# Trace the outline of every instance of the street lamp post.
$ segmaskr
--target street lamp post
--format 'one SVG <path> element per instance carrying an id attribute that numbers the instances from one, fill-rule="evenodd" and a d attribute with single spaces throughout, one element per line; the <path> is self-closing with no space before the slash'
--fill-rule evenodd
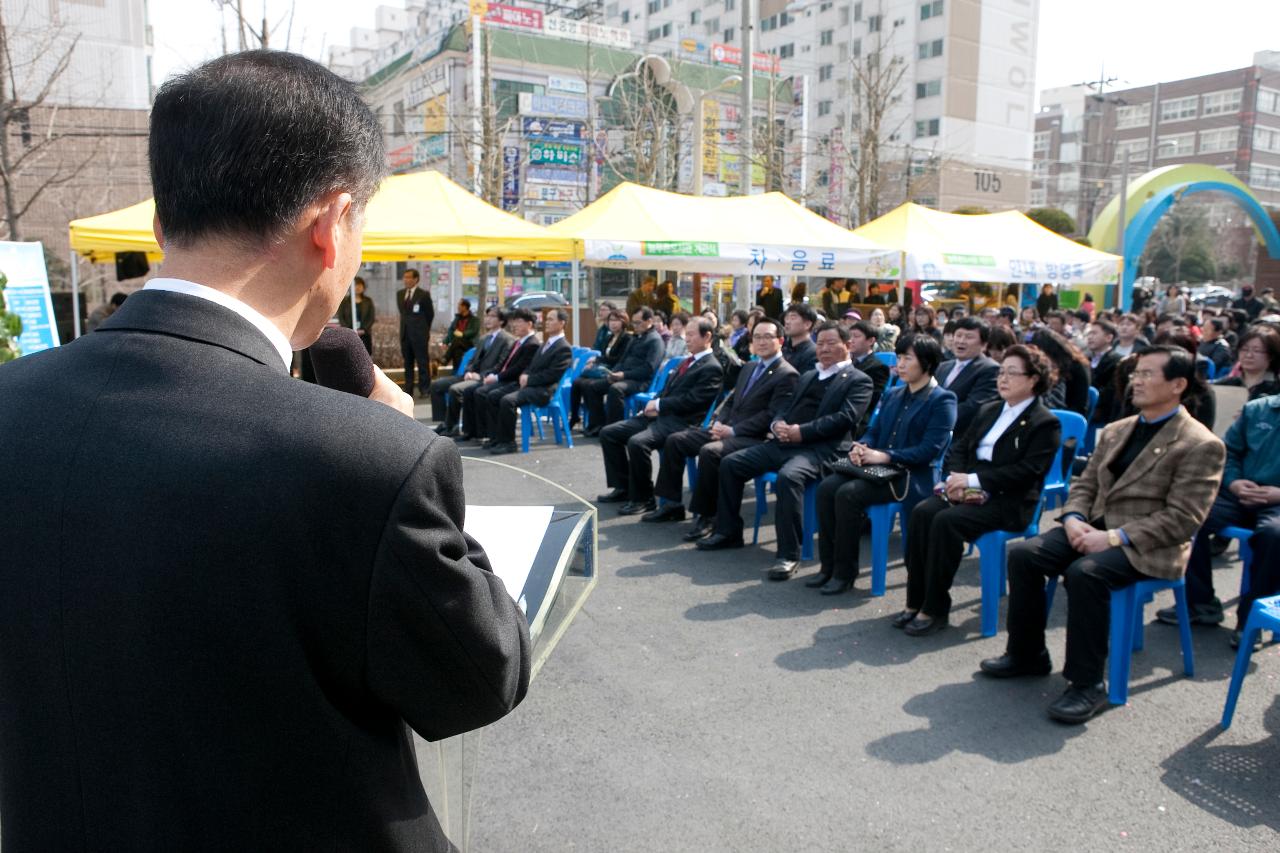
<path id="1" fill-rule="evenodd" d="M 751 160 L 753 156 L 753 74 L 752 63 L 754 48 L 753 16 L 755 0 L 741 0 L 741 74 L 742 82 L 740 115 L 740 193 L 745 196 L 751 195 Z"/>

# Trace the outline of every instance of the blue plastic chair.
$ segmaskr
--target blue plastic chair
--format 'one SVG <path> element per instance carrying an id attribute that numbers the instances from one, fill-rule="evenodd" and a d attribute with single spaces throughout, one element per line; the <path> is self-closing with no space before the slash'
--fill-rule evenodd
<path id="1" fill-rule="evenodd" d="M 872 597 L 879 597 L 885 595 L 888 558 L 888 547 L 895 517 L 898 517 L 901 533 L 903 554 L 906 554 L 908 533 L 907 516 L 901 502 L 892 502 L 868 507 L 866 512 L 871 528 L 871 551 Z M 935 477 L 939 477 L 950 446 L 950 439 L 943 447 L 932 467 L 935 473 Z"/>
<path id="2" fill-rule="evenodd" d="M 1194 677 L 1194 662 L 1189 613 L 1186 597 L 1184 579 L 1173 580 L 1149 579 L 1111 592 L 1111 620 L 1108 676 L 1109 702 L 1114 705 L 1127 704 L 1129 674 L 1133 652 L 1144 649 L 1144 634 L 1143 613 L 1145 605 L 1151 602 L 1156 592 L 1168 589 L 1174 591 L 1185 676 Z M 1054 577 L 1049 579 L 1046 589 L 1046 613 L 1051 607 L 1058 579 Z"/>
<path id="3" fill-rule="evenodd" d="M 691 493 L 695 490 L 698 479 L 697 455 L 686 458 L 686 473 L 689 489 Z M 709 407 L 701 425 L 703 429 L 709 428 L 714 419 L 714 413 L 730 392 L 722 392 Z"/>
<path id="4" fill-rule="evenodd" d="M 460 360 L 458 368 L 453 373 L 454 376 L 461 376 L 465 374 L 476 353 L 476 349 L 474 346 L 464 352 Z M 446 389 L 445 396 L 446 404 L 450 398 L 449 391 Z"/>
<path id="5" fill-rule="evenodd" d="M 1249 541 L 1255 531 L 1247 528 L 1231 526 L 1220 530 L 1217 535 L 1222 537 L 1239 540 L 1239 554 L 1242 565 L 1240 588 L 1240 594 L 1244 596 L 1250 589 L 1249 570 L 1252 560 L 1252 551 Z"/>
<path id="6" fill-rule="evenodd" d="M 802 560 L 812 560 L 814 555 L 813 541 L 817 532 L 816 493 L 820 480 L 816 480 L 806 485 L 804 493 L 802 551 Z M 777 472 L 768 472 L 755 478 L 755 491 L 756 503 L 752 544 L 757 544 L 761 521 L 767 510 L 768 490 L 771 486 L 776 494 Z"/>
<path id="7" fill-rule="evenodd" d="M 882 392 L 881 399 L 900 382 L 895 370 L 898 361 L 896 353 L 890 352 L 874 352 L 876 358 L 890 368 L 890 375 L 885 387 Z"/>
<path id="8" fill-rule="evenodd" d="M 1265 629 L 1272 630 L 1273 638 L 1280 629 L 1280 596 L 1272 596 L 1256 600 L 1251 609 L 1242 632 L 1225 705 L 1220 724 L 1222 729 L 1228 729 L 1232 721 L 1243 680 L 1247 672 L 1255 640 L 1260 632 Z"/>
<path id="9" fill-rule="evenodd" d="M 683 356 L 676 356 L 668 359 L 659 369 L 655 375 L 647 392 L 639 392 L 628 396 L 624 403 L 624 417 L 633 417 L 639 413 L 649 401 L 653 399 L 662 392 L 670 375 L 684 358 Z"/>
<path id="10" fill-rule="evenodd" d="M 1077 413 L 1064 410 L 1051 410 L 1059 419 L 1062 429 L 1062 444 L 1046 477 L 1042 493 L 1042 503 L 1047 507 L 1053 507 L 1056 499 L 1058 505 L 1065 505 L 1069 495 L 1070 473 L 1075 454 L 1082 448 L 1087 428 L 1086 419 Z M 1075 439 L 1074 447 L 1069 458 L 1064 459 L 1064 447 L 1069 439 Z"/>
<path id="11" fill-rule="evenodd" d="M 572 364 L 562 377 L 556 392 L 552 394 L 547 405 L 540 407 L 521 407 L 521 438 L 522 452 L 528 453 L 532 431 L 536 427 L 540 441 L 545 439 L 541 422 L 543 418 L 549 419 L 552 425 L 556 444 L 562 444 L 562 434 L 568 448 L 573 449 L 572 435 L 568 425 L 568 413 L 572 383 L 581 375 L 594 350 L 587 350 L 576 355 Z"/>
<path id="12" fill-rule="evenodd" d="M 1100 394 L 1097 388 L 1091 386 L 1088 390 L 1088 403 L 1086 417 L 1086 421 L 1092 421 L 1096 409 Z"/>

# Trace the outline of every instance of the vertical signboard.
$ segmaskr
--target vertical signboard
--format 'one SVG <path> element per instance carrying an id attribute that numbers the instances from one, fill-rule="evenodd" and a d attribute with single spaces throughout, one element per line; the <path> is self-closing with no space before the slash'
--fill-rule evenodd
<path id="1" fill-rule="evenodd" d="M 3 296 L 8 312 L 18 315 L 22 322 L 23 330 L 17 341 L 20 353 L 26 355 L 56 347 L 60 343 L 53 315 L 53 309 L 42 244 L 38 242 L 0 242 L 0 273 L 6 280 Z"/>
<path id="2" fill-rule="evenodd" d="M 507 211 L 514 211 L 518 209 L 520 201 L 520 146 L 504 146 L 503 155 L 502 208 Z"/>

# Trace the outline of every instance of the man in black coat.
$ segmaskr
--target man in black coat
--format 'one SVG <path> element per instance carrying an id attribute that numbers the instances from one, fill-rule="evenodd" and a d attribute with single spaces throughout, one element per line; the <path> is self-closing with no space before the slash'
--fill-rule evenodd
<path id="1" fill-rule="evenodd" d="M 416 363 L 422 396 L 428 396 L 430 376 L 429 363 L 429 336 L 434 316 L 434 308 L 428 288 L 421 287 L 420 274 L 417 269 L 407 269 L 403 275 L 404 288 L 396 294 L 400 321 L 399 331 L 401 350 L 404 363 L 404 380 L 403 387 L 406 393 L 413 393 Z"/>
<path id="2" fill-rule="evenodd" d="M 1118 334 L 1117 328 L 1107 321 L 1097 320 L 1087 326 L 1086 333 L 1087 354 L 1090 356 L 1091 384 L 1099 393 L 1098 401 L 1094 411 L 1093 421 L 1103 426 L 1110 421 L 1114 406 L 1115 388 L 1115 370 L 1122 358 L 1113 350 Z"/>
<path id="3" fill-rule="evenodd" d="M 496 409 L 487 417 L 492 430 L 486 445 L 493 454 L 513 453 L 518 449 L 514 439 L 518 408 L 525 406 L 545 406 L 558 391 L 560 380 L 573 363 L 573 351 L 564 334 L 569 312 L 561 308 L 546 310 L 544 317 L 544 333 L 546 340 L 538 348 L 527 368 L 517 379 L 518 388 L 499 397 L 492 393 L 486 396 L 486 403 Z"/>
<path id="4" fill-rule="evenodd" d="M 640 307 L 631 317 L 633 337 L 616 368 L 607 375 L 604 385 L 584 389 L 583 400 L 587 404 L 590 427 L 586 434 L 592 436 L 598 434 L 603 426 L 621 421 L 624 416 L 626 398 L 633 394 L 647 391 L 663 360 L 665 345 L 660 334 L 654 327 L 654 313 L 650 307 Z"/>
<path id="5" fill-rule="evenodd" d="M 643 514 L 654 509 L 651 453 L 663 445 L 668 436 L 702 421 L 722 388 L 723 369 L 710 349 L 716 326 L 709 318 L 692 318 L 684 331 L 689 354 L 671 374 L 662 392 L 648 403 L 641 415 L 609 425 L 601 433 L 601 444 L 609 493 L 598 496 L 597 503 L 623 502 L 619 515 Z"/>
<path id="6" fill-rule="evenodd" d="M 957 398 L 957 418 L 953 433 L 956 438 L 963 436 L 979 407 L 998 398 L 996 381 L 999 365 L 983 353 L 989 333 L 989 326 L 979 318 L 968 316 L 957 321 L 952 343 L 953 358 L 943 362 L 939 368 L 935 378 L 941 386 L 953 392 Z"/>
<path id="7" fill-rule="evenodd" d="M 878 340 L 878 335 L 874 327 L 864 320 L 858 320 L 849 326 L 849 356 L 854 367 L 868 376 L 873 384 L 872 398 L 863 415 L 855 427 L 853 436 L 856 440 L 865 433 L 871 418 L 876 410 L 890 376 L 889 366 L 876 357 L 875 352 Z"/>
<path id="8" fill-rule="evenodd" d="M 817 360 L 816 346 L 812 338 L 813 330 L 818 321 L 818 315 L 812 307 L 804 303 L 792 303 L 786 310 L 782 318 L 783 322 L 784 340 L 782 348 L 782 356 L 801 374 L 813 368 Z"/>
<path id="9" fill-rule="evenodd" d="M 380 124 L 352 86 L 310 60 L 284 52 L 252 51 L 222 57 L 165 83 L 154 99 L 149 145 L 158 234 L 169 278 L 151 281 L 91 336 L 0 366 L 0 439 L 9 455 L 0 500 L 22 511 L 0 513 L 0 536 L 9 554 L 0 564 L 0 755 L 4 845 L 15 850 L 452 850 L 424 794 L 407 725 L 429 740 L 450 737 L 504 716 L 525 694 L 531 667 L 525 620 L 477 543 L 463 534 L 463 472 L 455 447 L 412 419 L 412 400 L 377 370 L 370 400 L 290 379 L 290 351 L 311 345 L 335 310 L 360 262 L 363 210 L 386 169 Z"/>
<path id="10" fill-rule="evenodd" d="M 506 311 L 497 305 L 489 307 L 484 316 L 484 334 L 477 340 L 476 351 L 464 374 L 442 377 L 433 381 L 431 385 L 433 420 L 443 422 L 436 428 L 439 434 L 456 435 L 464 393 L 479 385 L 484 376 L 499 369 L 514 345 L 514 338 L 502 328 L 506 325 Z"/>
<path id="11" fill-rule="evenodd" d="M 764 310 L 766 316 L 772 319 L 780 319 L 783 311 L 783 292 L 776 287 L 774 277 L 766 274 L 762 279 L 762 285 L 756 296 L 755 304 Z"/>
<path id="12" fill-rule="evenodd" d="M 655 495 L 668 502 L 641 517 L 645 522 L 678 521 L 685 519 L 682 485 L 687 458 L 697 456 L 698 475 L 689 505 L 694 517 L 692 529 L 685 536 L 685 541 L 695 541 L 709 534 L 715 513 L 720 461 L 724 455 L 761 443 L 768 433 L 769 424 L 787 408 L 799 375 L 780 355 L 780 330 L 777 321 L 765 319 L 758 322 L 753 330 L 752 347 L 755 358 L 740 372 L 734 390 L 721 406 L 709 428 L 697 425 L 670 435 L 664 444 Z"/>
<path id="13" fill-rule="evenodd" d="M 485 374 L 479 385 L 463 393 L 463 433 L 457 437 L 459 441 L 481 440 L 488 441 L 495 428 L 491 418 L 497 413 L 499 401 L 506 395 L 520 389 L 520 376 L 527 372 L 542 343 L 534 332 L 535 318 L 531 310 L 526 308 L 516 308 L 510 312 L 507 325 L 514 342 L 507 356 L 495 371 Z"/>
<path id="14" fill-rule="evenodd" d="M 807 485 L 820 479 L 824 465 L 833 461 L 850 442 L 850 432 L 862 420 L 872 397 L 872 380 L 851 364 L 848 354 L 849 331 L 833 321 L 826 321 L 818 328 L 818 367 L 801 376 L 787 410 L 771 423 L 769 439 L 758 445 L 734 452 L 721 461 L 714 533 L 696 543 L 701 550 L 742 547 L 744 524 L 740 512 L 745 484 L 762 473 L 777 472 L 777 503 L 775 513 L 777 533 L 777 558 L 769 573 L 770 579 L 785 580 L 793 574 L 799 562 L 803 527 L 803 494 Z"/>

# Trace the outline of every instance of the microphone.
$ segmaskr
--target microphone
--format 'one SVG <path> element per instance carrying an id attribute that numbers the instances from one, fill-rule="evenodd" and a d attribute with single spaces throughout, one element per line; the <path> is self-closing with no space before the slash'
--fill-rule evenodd
<path id="1" fill-rule="evenodd" d="M 344 327 L 325 327 L 317 341 L 308 348 L 318 385 L 368 398 L 372 393 L 375 385 L 374 364 L 356 332 Z"/>

